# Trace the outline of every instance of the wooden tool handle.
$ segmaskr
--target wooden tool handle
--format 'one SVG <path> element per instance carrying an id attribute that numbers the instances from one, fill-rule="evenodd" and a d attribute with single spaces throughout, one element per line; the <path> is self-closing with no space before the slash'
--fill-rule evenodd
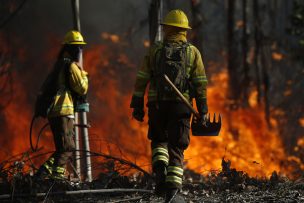
<path id="1" fill-rule="evenodd" d="M 177 95 L 183 102 L 192 112 L 195 116 L 196 117 L 199 119 L 201 119 L 201 117 L 199 113 L 194 109 L 190 103 L 184 96 L 176 87 L 168 77 L 165 73 L 164 75 L 164 78 L 167 83 L 172 87 L 174 91 Z"/>

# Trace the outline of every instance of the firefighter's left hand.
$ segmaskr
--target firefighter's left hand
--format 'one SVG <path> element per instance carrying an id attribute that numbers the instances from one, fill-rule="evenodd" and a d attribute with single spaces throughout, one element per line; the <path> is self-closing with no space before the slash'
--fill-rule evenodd
<path id="1" fill-rule="evenodd" d="M 133 111 L 132 115 L 137 121 L 142 122 L 144 121 L 144 117 L 145 113 L 143 109 L 139 108 L 134 108 Z"/>
<path id="2" fill-rule="evenodd" d="M 209 120 L 209 116 L 208 113 L 204 113 L 206 114 L 202 114 L 201 119 L 204 126 L 207 126 L 207 121 Z"/>

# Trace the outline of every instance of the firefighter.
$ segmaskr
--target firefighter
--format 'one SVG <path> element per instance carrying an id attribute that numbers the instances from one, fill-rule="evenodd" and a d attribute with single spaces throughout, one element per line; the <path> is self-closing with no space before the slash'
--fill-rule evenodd
<path id="1" fill-rule="evenodd" d="M 206 90 L 207 80 L 204 67 L 200 53 L 197 48 L 188 42 L 186 38 L 187 30 L 192 29 L 189 26 L 187 17 L 183 11 L 179 10 L 172 10 L 167 14 L 162 23 L 164 34 L 164 40 L 153 44 L 144 58 L 144 62 L 137 73 L 135 87 L 130 106 L 133 110 L 132 114 L 135 119 L 142 122 L 145 114 L 144 109 L 144 96 L 146 88 L 149 82 L 148 99 L 147 105 L 148 109 L 149 124 L 148 137 L 151 141 L 152 161 L 152 167 L 156 182 L 155 193 L 162 196 L 162 191 L 166 191 L 166 202 L 170 202 L 176 195 L 182 186 L 184 151 L 188 147 L 190 139 L 189 137 L 191 113 L 184 103 L 176 96 L 171 87 L 168 86 L 163 79 L 163 75 L 166 74 L 176 86 L 191 103 L 194 97 L 196 101 L 197 108 L 204 121 L 206 121 L 208 109 L 207 105 Z"/>
<path id="2" fill-rule="evenodd" d="M 73 124 L 74 120 L 74 115 L 75 101 L 82 95 L 86 95 L 88 88 L 88 81 L 87 72 L 81 69 L 78 63 L 79 61 L 80 54 L 84 45 L 86 44 L 80 32 L 71 30 L 67 33 L 64 38 L 63 44 L 54 67 L 53 74 L 51 80 L 55 81 L 54 84 L 48 83 L 49 86 L 55 86 L 56 90 L 50 106 L 47 112 L 47 116 L 53 136 L 55 146 L 56 150 L 46 162 L 41 166 L 36 174 L 36 177 L 43 178 L 49 177 L 57 179 L 63 179 L 65 172 L 65 166 L 67 162 L 71 157 L 74 149 L 75 151 L 74 128 Z M 58 74 L 54 74 L 55 71 Z M 47 90 L 47 87 L 43 88 Z M 43 94 L 47 96 L 47 93 Z"/>

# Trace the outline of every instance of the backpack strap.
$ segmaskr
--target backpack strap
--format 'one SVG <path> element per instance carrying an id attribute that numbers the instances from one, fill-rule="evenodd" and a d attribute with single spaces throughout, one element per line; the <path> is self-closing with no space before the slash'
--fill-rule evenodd
<path id="1" fill-rule="evenodd" d="M 159 73 L 159 68 L 157 67 L 160 67 L 161 57 L 163 51 L 162 51 L 164 47 L 164 43 L 160 41 L 157 42 L 156 43 L 155 41 L 154 46 L 156 48 L 152 49 L 152 53 L 151 54 L 153 57 L 151 61 L 150 62 L 152 73 L 152 77 L 157 77 L 157 76 Z"/>

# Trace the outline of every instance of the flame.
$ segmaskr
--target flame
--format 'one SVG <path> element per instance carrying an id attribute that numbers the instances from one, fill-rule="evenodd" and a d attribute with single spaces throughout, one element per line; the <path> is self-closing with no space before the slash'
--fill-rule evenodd
<path id="1" fill-rule="evenodd" d="M 146 48 L 150 47 L 150 41 L 146 40 L 144 40 L 143 43 L 144 47 L 146 47 Z"/>
<path id="2" fill-rule="evenodd" d="M 236 23 L 236 27 L 239 29 L 243 27 L 244 27 L 244 21 L 242 20 L 238 20 Z"/>
<path id="3" fill-rule="evenodd" d="M 258 105 L 257 101 L 258 93 L 256 90 L 254 91 L 249 95 L 249 99 L 248 102 L 251 107 L 256 107 Z"/>
<path id="4" fill-rule="evenodd" d="M 3 159 L 20 153 L 29 151 L 29 130 L 31 118 L 33 113 L 31 107 L 27 105 L 28 93 L 24 90 L 24 86 L 20 83 L 15 82 L 12 87 L 13 93 L 12 102 L 2 110 L 2 115 L 4 119 L 1 127 L 4 132 L 3 136 L 1 136 L 1 142 L 6 147 L 2 147 L 0 154 L 0 157 Z M 43 146 L 45 151 L 53 151 L 53 145 L 49 138 L 51 138 L 49 129 L 45 133 L 45 135 L 50 135 L 46 137 L 44 136 L 39 143 L 40 147 Z M 20 76 L 15 73 L 13 76 L 17 81 L 21 80 Z M 39 129 L 34 129 L 34 134 L 37 135 Z M 34 160 L 35 163 L 40 163 L 44 160 Z"/>
<path id="5" fill-rule="evenodd" d="M 300 118 L 299 121 L 300 126 L 303 127 L 304 127 L 304 118 Z"/>
<path id="6" fill-rule="evenodd" d="M 120 37 L 117 35 L 104 32 L 101 34 L 101 37 L 106 40 L 110 40 L 111 42 L 116 43 L 120 42 Z"/>
<path id="7" fill-rule="evenodd" d="M 281 61 L 284 57 L 282 53 L 274 52 L 272 54 L 272 58 L 277 61 Z"/>
<path id="8" fill-rule="evenodd" d="M 264 118 L 263 107 L 254 103 L 257 93 L 253 91 L 251 98 L 251 109 L 240 109 L 236 111 L 231 111 L 227 106 L 228 75 L 227 72 L 222 72 L 211 78 L 211 85 L 208 89 L 209 108 L 213 111 L 222 113 L 223 119 L 223 128 L 219 137 L 201 138 L 203 137 L 191 137 L 191 143 L 185 154 L 186 166 L 198 172 L 202 172 L 212 169 L 220 169 L 222 156 L 229 158 L 237 169 L 246 171 L 251 175 L 268 175 L 275 170 L 280 171 L 280 161 L 285 158 L 283 147 L 276 129 L 269 130 Z M 93 117 L 91 122 L 98 123 L 98 127 L 93 124 L 94 134 L 105 136 L 108 141 L 115 144 L 120 147 L 126 157 L 133 160 L 149 169 L 150 155 L 149 141 L 147 139 L 147 124 L 138 123 L 130 119 L 130 113 L 129 104 L 131 96 L 131 91 L 123 95 L 118 86 L 119 75 L 116 75 L 111 78 L 100 73 L 104 72 L 104 69 L 113 69 L 109 63 L 107 67 L 100 67 L 103 61 L 109 59 L 103 59 L 105 47 L 98 50 L 94 49 L 87 52 L 85 57 L 86 61 L 86 67 L 91 74 L 91 86 L 95 94 L 91 101 L 99 102 L 99 105 L 93 103 L 95 110 L 89 114 Z M 118 153 L 115 149 L 112 153 Z M 267 144 L 264 140 L 268 140 Z M 135 74 L 132 77 L 134 80 Z"/>
<path id="9" fill-rule="evenodd" d="M 211 78 L 211 84 L 208 89 L 209 110 L 216 112 L 220 112 L 223 118 L 222 129 L 219 137 L 210 137 L 206 138 L 202 137 L 192 137 L 191 143 L 188 150 L 186 152 L 186 159 L 189 159 L 187 166 L 193 170 L 203 172 L 208 171 L 211 169 L 220 169 L 221 163 L 221 158 L 224 156 L 232 161 L 232 166 L 238 169 L 246 172 L 253 176 L 259 175 L 260 176 L 270 175 L 275 170 L 280 171 L 280 161 L 285 158 L 285 154 L 283 150 L 283 146 L 281 142 L 276 129 L 269 130 L 265 120 L 265 116 L 263 112 L 263 107 L 256 104 L 257 103 L 251 104 L 251 108 L 247 109 L 230 110 L 226 104 L 227 98 L 227 84 L 228 76 L 227 72 L 222 72 Z M 251 97 L 256 97 L 257 92 L 253 92 Z M 266 144 L 265 140 L 268 140 Z"/>
<path id="10" fill-rule="evenodd" d="M 88 115 L 89 122 L 92 126 L 89 130 L 92 151 L 101 152 L 124 158 L 133 162 L 147 170 L 151 170 L 151 155 L 150 142 L 147 138 L 147 122 L 139 123 L 131 119 L 131 109 L 129 108 L 137 67 L 127 54 L 123 52 L 120 46 L 122 39 L 118 36 L 102 32 L 101 37 L 113 43 L 109 45 L 95 45 L 84 51 L 84 67 L 89 73 L 90 88 L 89 93 L 89 98 L 91 110 Z M 274 128 L 269 129 L 266 122 L 263 107 L 256 103 L 257 92 L 252 92 L 249 100 L 250 108 L 244 109 L 230 110 L 228 103 L 228 75 L 226 71 L 222 71 L 209 78 L 210 82 L 208 89 L 208 102 L 210 111 L 220 113 L 223 118 L 222 130 L 219 137 L 191 137 L 190 147 L 185 151 L 185 166 L 199 173 L 203 173 L 209 170 L 220 169 L 222 157 L 231 160 L 233 167 L 246 172 L 253 176 L 261 176 L 270 175 L 274 170 L 282 172 L 281 162 L 287 159 L 277 128 L 276 119 L 270 118 Z M 32 113 L 33 101 L 28 102 L 30 89 L 25 85 L 33 79 L 34 70 L 29 74 L 25 75 L 21 72 L 14 72 L 14 100 L 2 111 L 1 118 L 3 118 L 1 143 L 5 144 L 0 154 L 1 159 L 5 159 L 11 155 L 29 150 L 28 137 L 28 131 Z M 40 146 L 44 147 L 43 151 L 50 151 L 54 149 L 51 132 L 47 130 L 43 134 Z M 41 60 L 49 60 L 55 56 L 55 51 L 50 52 Z M 35 127 L 34 132 L 37 136 L 40 127 Z M 42 158 L 35 163 L 42 163 L 46 158 Z M 214 61 L 210 66 L 219 66 Z M 277 110 L 277 114 L 285 113 Z M 303 127 L 303 118 L 300 122 Z"/>

